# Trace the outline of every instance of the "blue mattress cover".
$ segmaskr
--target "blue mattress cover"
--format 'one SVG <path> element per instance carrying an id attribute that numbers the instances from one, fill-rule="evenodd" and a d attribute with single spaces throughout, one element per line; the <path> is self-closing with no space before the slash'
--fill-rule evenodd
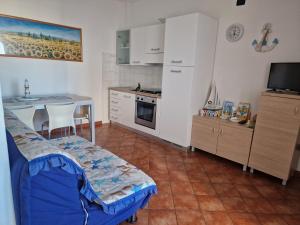
<path id="1" fill-rule="evenodd" d="M 22 185 L 30 183 L 30 178 L 38 174 L 43 171 L 49 171 L 53 168 L 59 168 L 70 174 L 78 175 L 82 180 L 82 184 L 79 188 L 81 196 L 82 195 L 91 202 L 97 202 L 106 214 L 114 215 L 130 206 L 134 203 L 149 197 L 158 192 L 155 184 L 145 188 L 138 188 L 133 194 L 122 193 L 122 198 L 108 204 L 103 201 L 99 200 L 99 196 L 94 190 L 86 175 L 85 171 L 78 162 L 74 156 L 63 150 L 56 147 L 33 131 L 29 129 L 15 117 L 7 112 L 5 117 L 8 134 L 9 151 L 13 183 L 19 188 L 15 192 L 15 197 L 20 191 L 22 194 L 22 198 L 30 195 L 30 189 L 22 188 Z M 22 210 L 23 214 L 26 215 L 26 209 Z M 22 208 L 19 203 L 17 201 L 17 207 Z M 100 189 L 102 180 L 99 184 Z M 91 152 L 96 151 L 93 148 Z M 21 147 L 22 151 L 18 148 Z M 141 205 L 142 208 L 145 205 Z"/>
<path id="2" fill-rule="evenodd" d="M 42 157 L 50 162 L 41 168 L 38 173 L 32 176 L 29 171 L 29 163 L 19 151 L 11 134 L 7 130 L 7 141 L 9 149 L 9 157 L 10 161 L 12 185 L 15 209 L 16 219 L 18 225 L 70 225 L 84 225 L 87 218 L 87 224 L 92 225 L 114 225 L 119 223 L 130 217 L 139 209 L 144 207 L 152 196 L 147 192 L 136 193 L 125 201 L 127 201 L 126 207 L 121 203 L 122 207 L 115 214 L 108 214 L 104 212 L 102 206 L 88 200 L 82 193 L 81 187 L 84 186 L 84 175 L 74 163 L 67 158 L 61 155 L 50 155 Z M 66 171 L 64 168 L 66 163 L 72 165 L 72 171 L 68 166 Z"/>

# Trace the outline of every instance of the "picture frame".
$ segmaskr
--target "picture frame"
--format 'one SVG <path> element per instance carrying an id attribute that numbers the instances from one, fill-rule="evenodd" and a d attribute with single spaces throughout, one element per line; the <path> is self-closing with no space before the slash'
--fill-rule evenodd
<path id="1" fill-rule="evenodd" d="M 239 121 L 247 121 L 249 119 L 250 113 L 250 109 L 251 105 L 250 103 L 240 102 L 238 105 L 237 111 L 237 115 L 236 116 Z"/>
<path id="2" fill-rule="evenodd" d="M 40 59 L 59 60 L 79 62 L 83 62 L 82 49 L 82 29 L 73 27 L 24 18 L 0 14 L 0 56 L 5 57 L 16 57 Z"/>
<path id="3" fill-rule="evenodd" d="M 221 119 L 227 119 L 227 120 L 231 118 L 233 111 L 234 103 L 231 101 L 224 101 L 223 103 L 223 107 L 222 112 Z"/>

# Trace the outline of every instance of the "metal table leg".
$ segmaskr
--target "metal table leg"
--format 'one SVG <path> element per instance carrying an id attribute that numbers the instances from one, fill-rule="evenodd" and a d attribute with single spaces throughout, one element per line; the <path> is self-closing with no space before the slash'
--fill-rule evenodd
<path id="1" fill-rule="evenodd" d="M 95 144 L 95 126 L 94 111 L 94 106 L 95 105 L 91 104 L 89 106 L 89 118 L 90 134 L 90 139 L 93 144 Z"/>

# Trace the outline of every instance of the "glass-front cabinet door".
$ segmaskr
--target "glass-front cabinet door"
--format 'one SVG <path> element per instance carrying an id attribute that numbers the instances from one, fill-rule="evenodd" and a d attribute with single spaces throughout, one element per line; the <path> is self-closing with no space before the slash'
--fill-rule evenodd
<path id="1" fill-rule="evenodd" d="M 129 64 L 130 62 L 130 30 L 123 30 L 121 31 L 117 31 L 116 46 L 116 52 L 117 60 L 117 64 Z"/>

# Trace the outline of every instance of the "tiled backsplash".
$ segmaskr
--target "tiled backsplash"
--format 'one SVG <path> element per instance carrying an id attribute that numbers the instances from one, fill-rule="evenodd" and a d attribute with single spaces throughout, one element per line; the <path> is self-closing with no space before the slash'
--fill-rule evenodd
<path id="1" fill-rule="evenodd" d="M 162 82 L 162 66 L 157 65 L 153 66 L 119 66 L 119 85 L 125 87 L 129 86 L 136 87 L 138 83 L 141 83 L 142 88 L 148 87 L 149 88 L 161 88 Z"/>

